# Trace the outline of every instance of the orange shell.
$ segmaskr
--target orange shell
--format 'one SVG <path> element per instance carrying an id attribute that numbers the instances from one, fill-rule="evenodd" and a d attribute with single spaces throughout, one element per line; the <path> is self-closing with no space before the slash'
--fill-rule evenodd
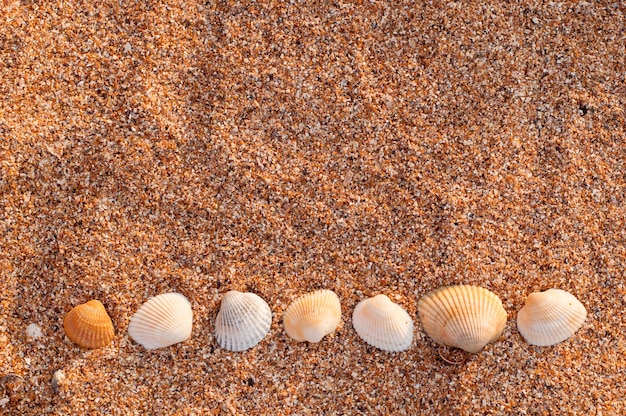
<path id="1" fill-rule="evenodd" d="M 111 320 L 102 303 L 97 300 L 93 300 L 75 307 L 64 317 L 64 327 L 66 335 L 75 343 L 84 348 L 97 348 L 106 346 L 114 337 L 115 331 Z"/>

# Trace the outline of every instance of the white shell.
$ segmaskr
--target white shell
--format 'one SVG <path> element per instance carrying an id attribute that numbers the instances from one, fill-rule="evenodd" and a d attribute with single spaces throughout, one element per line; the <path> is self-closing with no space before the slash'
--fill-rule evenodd
<path id="1" fill-rule="evenodd" d="M 326 335 L 336 330 L 341 322 L 341 306 L 338 296 L 333 292 L 329 290 L 319 290 L 302 296 L 297 299 L 288 307 L 283 316 L 283 322 L 287 335 L 299 342 L 307 341 L 317 343 Z"/>
<path id="2" fill-rule="evenodd" d="M 551 289 L 541 292 L 536 292 L 529 295 L 523 308 L 517 314 L 517 324 L 519 332 L 530 345 L 547 346 L 556 344 L 565 340 L 574 334 L 583 324 L 587 315 L 587 311 L 580 301 L 573 295 L 561 289 Z"/>
<path id="3" fill-rule="evenodd" d="M 481 287 L 466 285 L 458 285 L 440 288 L 430 292 L 420 299 L 418 303 L 418 312 L 425 331 L 439 344 L 459 348 L 472 353 L 478 352 L 487 344 L 495 341 L 502 333 L 506 325 L 507 315 L 498 296 L 492 292 Z"/>
<path id="4" fill-rule="evenodd" d="M 221 306 L 216 319 L 215 328 L 215 334 L 217 342 L 222 348 L 232 351 L 243 351 L 253 347 L 261 341 L 268 334 L 272 320 L 272 313 L 268 304 L 260 297 L 253 293 L 244 293 L 232 290 L 226 293 L 222 299 Z"/>
<path id="5" fill-rule="evenodd" d="M 358 303 L 354 310 L 352 318 L 354 328 L 358 334 L 364 341 L 373 346 L 380 349 L 391 352 L 403 351 L 410 347 L 413 339 L 413 321 L 408 313 L 399 305 L 393 302 L 384 293 L 379 295 L 366 299 Z"/>
<path id="6" fill-rule="evenodd" d="M 190 337 L 192 330 L 193 314 L 190 302 L 181 293 L 165 293 L 152 298 L 142 305 L 131 319 L 128 328 L 129 336 L 148 350 L 166 347 L 186 340 Z"/>

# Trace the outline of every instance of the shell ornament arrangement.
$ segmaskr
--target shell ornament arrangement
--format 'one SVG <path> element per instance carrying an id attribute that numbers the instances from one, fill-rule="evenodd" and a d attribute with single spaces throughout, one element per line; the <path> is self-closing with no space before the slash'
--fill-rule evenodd
<path id="1" fill-rule="evenodd" d="M 503 333 L 507 320 L 507 314 L 499 297 L 485 288 L 468 285 L 455 285 L 435 289 L 418 300 L 417 311 L 424 330 L 437 344 L 463 350 L 470 353 L 478 353 L 488 344 L 496 341 Z M 524 307 L 517 313 L 517 327 L 522 337 L 531 345 L 548 346 L 557 344 L 572 336 L 583 324 L 587 315 L 586 309 L 576 297 L 560 288 L 529 294 Z M 128 327 L 128 336 L 148 350 L 164 348 L 187 340 L 192 335 L 193 315 L 191 304 L 183 294 L 171 292 L 159 295 L 146 301 L 131 318 Z M 220 347 L 230 351 L 244 351 L 254 347 L 264 339 L 269 332 L 272 321 L 272 311 L 267 302 L 254 293 L 244 293 L 233 290 L 223 295 L 215 323 L 214 336 Z M 357 303 L 352 315 L 352 325 L 359 337 L 369 345 L 388 352 L 402 352 L 412 346 L 414 323 L 407 311 L 383 293 Z M 283 325 L 286 334 L 295 341 L 317 343 L 342 325 L 340 298 L 331 290 L 318 290 L 296 298 L 283 313 Z M 100 348 L 110 343 L 116 334 L 112 322 L 102 303 L 96 299 L 73 308 L 64 318 L 64 330 L 69 339 L 83 348 Z"/>

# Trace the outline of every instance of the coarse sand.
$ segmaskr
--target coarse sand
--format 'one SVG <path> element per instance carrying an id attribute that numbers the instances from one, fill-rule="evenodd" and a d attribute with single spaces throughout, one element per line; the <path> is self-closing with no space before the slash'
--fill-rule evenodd
<path id="1" fill-rule="evenodd" d="M 626 4 L 620 1 L 465 1 L 152 1 L 2 0 L 0 10 L 0 414 L 13 415 L 387 415 L 626 415 L 626 207 Z M 459 283 L 482 286 L 499 295 L 509 316 L 503 336 L 480 352 L 456 361 L 457 351 L 442 350 L 424 332 L 416 311 L 417 299 L 434 288 Z M 573 337 L 553 347 L 530 347 L 519 334 L 514 320 L 528 293 L 555 287 L 570 291 L 588 308 L 587 321 Z M 191 339 L 164 349 L 147 351 L 127 336 L 129 317 L 151 296 L 174 291 L 184 294 L 192 304 L 195 320 Z M 268 336 L 251 350 L 237 353 L 219 349 L 212 331 L 222 295 L 232 289 L 254 292 L 268 302 L 275 316 Z M 388 354 L 363 343 L 351 325 L 351 312 L 360 299 L 384 292 L 415 319 L 415 338 L 409 351 Z M 333 289 L 341 299 L 343 324 L 318 344 L 298 343 L 285 336 L 281 314 L 297 296 L 319 288 Z M 63 317 L 73 306 L 96 298 L 105 305 L 117 330 L 113 342 L 102 349 L 84 350 L 63 334 Z M 42 328 L 39 339 L 25 335 L 30 323 Z"/>

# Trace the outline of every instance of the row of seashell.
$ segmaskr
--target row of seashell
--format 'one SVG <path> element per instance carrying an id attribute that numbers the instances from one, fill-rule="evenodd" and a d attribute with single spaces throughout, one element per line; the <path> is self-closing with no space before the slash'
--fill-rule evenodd
<path id="1" fill-rule="evenodd" d="M 487 289 L 468 285 L 455 285 L 433 290 L 418 301 L 418 313 L 426 333 L 437 343 L 475 353 L 500 337 L 506 324 L 507 315 L 498 296 Z M 558 288 L 530 294 L 517 316 L 518 330 L 529 344 L 541 346 L 554 345 L 570 337 L 583 325 L 587 313 L 585 307 L 571 294 Z M 187 340 L 192 332 L 193 314 L 190 302 L 180 293 L 166 293 L 152 298 L 142 305 L 132 317 L 128 327 L 129 336 L 148 350 L 166 347 Z M 215 336 L 220 347 L 232 351 L 244 351 L 257 345 L 268 334 L 272 320 L 272 313 L 268 304 L 256 294 L 230 291 L 224 295 L 215 323 Z M 380 294 L 357 303 L 352 318 L 353 328 L 363 340 L 374 347 L 391 352 L 402 351 L 411 347 L 413 336 L 413 321 L 405 309 L 393 302 L 386 295 Z M 336 330 L 341 323 L 341 306 L 338 296 L 330 290 L 318 290 L 297 298 L 284 312 L 283 323 L 286 334 L 297 341 L 319 342 L 325 336 Z M 114 337 L 115 333 L 112 322 L 103 305 L 96 299 L 71 309 L 64 319 L 64 330 L 72 341 L 85 348 L 97 348 L 107 345 Z"/>

